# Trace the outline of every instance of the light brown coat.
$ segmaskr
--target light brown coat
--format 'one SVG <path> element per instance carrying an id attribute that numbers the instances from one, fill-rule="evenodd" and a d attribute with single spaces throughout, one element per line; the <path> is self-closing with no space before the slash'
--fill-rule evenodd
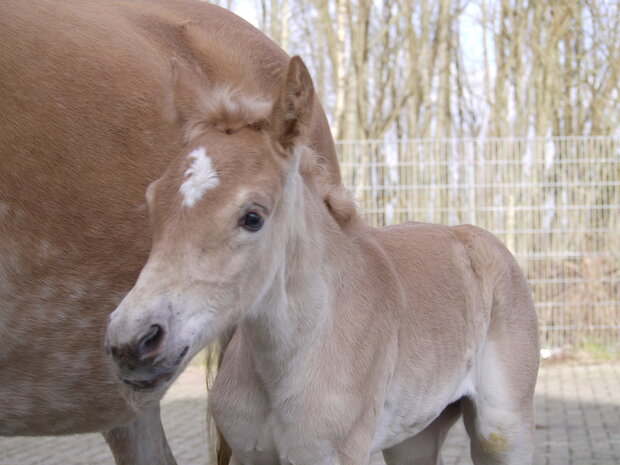
<path id="1" fill-rule="evenodd" d="M 521 465 L 532 464 L 534 427 L 533 397 L 538 365 L 537 318 L 525 279 L 510 252 L 490 233 L 472 226 L 451 227 L 412 223 L 375 230 L 364 223 L 341 188 L 325 182 L 324 169 L 317 165 L 310 145 L 313 85 L 300 58 L 292 58 L 271 111 L 259 117 L 250 98 L 246 104 L 255 117 L 233 128 L 225 115 L 202 105 L 198 99 L 174 100 L 182 114 L 188 101 L 201 129 L 192 131 L 180 156 L 149 189 L 148 204 L 154 234 L 153 247 L 134 287 L 111 315 L 106 340 L 120 377 L 139 390 L 168 385 L 183 367 L 183 361 L 222 334 L 236 327 L 209 399 L 214 416 L 231 448 L 233 465 L 366 465 L 372 452 L 383 451 L 388 465 L 439 464 L 442 441 L 462 409 L 471 441 L 474 464 Z M 194 96 L 201 91 L 180 74 L 177 93 Z"/>

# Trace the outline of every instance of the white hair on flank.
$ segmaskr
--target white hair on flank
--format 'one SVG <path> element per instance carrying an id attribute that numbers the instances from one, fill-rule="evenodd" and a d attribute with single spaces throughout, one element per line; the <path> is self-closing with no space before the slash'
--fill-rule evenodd
<path id="1" fill-rule="evenodd" d="M 207 155 L 205 147 L 199 147 L 188 154 L 188 158 L 194 160 L 190 167 L 186 170 L 184 174 L 187 178 L 180 187 L 180 192 L 183 197 L 183 205 L 187 207 L 193 207 L 202 197 L 206 190 L 216 187 L 219 183 L 217 171 L 213 169 L 211 158 Z"/>

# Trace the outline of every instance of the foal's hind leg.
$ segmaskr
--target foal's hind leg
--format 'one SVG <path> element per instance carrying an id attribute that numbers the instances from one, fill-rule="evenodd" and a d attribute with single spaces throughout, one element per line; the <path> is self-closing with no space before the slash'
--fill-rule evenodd
<path id="1" fill-rule="evenodd" d="M 451 428 L 461 415 L 461 407 L 459 402 L 455 402 L 447 407 L 430 425 L 417 435 L 389 449 L 383 451 L 384 458 L 387 465 L 442 465 L 440 451 L 450 428 Z"/>
<path id="2" fill-rule="evenodd" d="M 159 406 L 147 412 L 128 425 L 116 428 L 102 434 L 113 453 L 114 458 L 117 465 L 177 465 L 171 452 L 162 427 L 160 415 L 160 410 Z"/>
<path id="3" fill-rule="evenodd" d="M 515 361 L 514 366 L 501 361 L 502 355 L 492 344 L 489 348 L 488 344 L 481 358 L 482 364 L 475 394 L 472 398 L 463 399 L 463 415 L 465 424 L 471 443 L 471 455 L 475 465 L 531 465 L 533 461 L 535 425 L 534 421 L 533 396 L 537 365 L 528 366 Z"/>
<path id="4" fill-rule="evenodd" d="M 515 415 L 511 421 L 496 421 L 481 409 L 477 408 L 473 402 L 466 400 L 463 406 L 463 412 L 466 429 L 470 437 L 472 461 L 476 465 L 529 465 L 533 464 L 534 438 L 534 429 L 530 414 L 519 419 Z"/>

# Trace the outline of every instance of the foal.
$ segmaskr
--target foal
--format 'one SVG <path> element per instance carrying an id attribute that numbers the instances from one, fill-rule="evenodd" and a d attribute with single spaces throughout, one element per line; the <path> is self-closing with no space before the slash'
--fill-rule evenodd
<path id="1" fill-rule="evenodd" d="M 449 428 L 463 411 L 475 464 L 525 465 L 532 462 L 534 428 L 533 395 L 538 366 L 537 320 L 526 282 L 514 258 L 492 234 L 471 226 L 450 227 L 413 223 L 377 229 L 365 225 L 346 196 L 309 176 L 316 167 L 301 162 L 306 144 L 314 87 L 300 59 L 293 57 L 272 110 L 264 120 L 232 130 L 207 111 L 201 133 L 194 133 L 184 152 L 149 189 L 148 202 L 154 239 L 150 256 L 135 286 L 111 316 L 106 340 L 122 380 L 138 389 L 149 389 L 172 382 L 181 360 L 190 357 L 232 325 L 237 325 L 209 399 L 215 420 L 232 449 L 232 464 L 365 465 L 373 452 L 383 451 L 388 465 L 441 464 L 440 449 Z"/>

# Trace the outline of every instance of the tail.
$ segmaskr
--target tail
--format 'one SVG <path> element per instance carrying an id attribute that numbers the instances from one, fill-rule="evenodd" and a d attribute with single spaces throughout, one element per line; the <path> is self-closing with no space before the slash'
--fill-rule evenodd
<path id="1" fill-rule="evenodd" d="M 230 446 L 228 445 L 214 421 L 209 408 L 207 411 L 207 429 L 209 438 L 210 452 L 210 458 L 209 463 L 219 465 L 228 465 L 230 461 L 232 453 Z M 222 362 L 224 353 L 234 333 L 234 328 L 225 333 L 220 337 L 218 342 L 209 348 L 207 354 L 207 368 L 206 373 L 207 391 L 211 389 L 219 368 Z"/>
<path id="2" fill-rule="evenodd" d="M 228 465 L 232 455 L 231 447 L 227 444 L 220 431 L 218 429 L 217 433 L 218 437 L 217 450 L 216 449 L 217 457 L 217 465 Z"/>

